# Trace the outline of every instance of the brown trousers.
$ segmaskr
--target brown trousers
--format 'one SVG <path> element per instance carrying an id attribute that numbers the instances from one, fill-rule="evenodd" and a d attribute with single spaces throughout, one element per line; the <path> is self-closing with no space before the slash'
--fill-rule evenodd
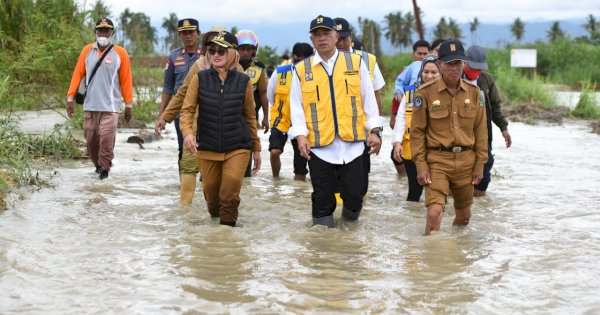
<path id="1" fill-rule="evenodd" d="M 87 144 L 88 153 L 95 166 L 99 166 L 103 169 L 110 170 L 114 156 L 114 149 L 116 133 L 118 122 L 118 113 L 108 112 L 96 112 L 84 111 L 84 134 Z"/>
<path id="2" fill-rule="evenodd" d="M 238 210 L 240 202 L 240 193 L 245 171 L 250 154 L 250 150 L 245 150 L 241 149 L 225 153 L 220 153 L 203 151 L 199 151 L 196 155 L 202 176 L 202 183 L 204 196 L 207 203 L 209 213 L 213 217 L 220 217 L 220 223 L 236 223 L 238 216 Z"/>

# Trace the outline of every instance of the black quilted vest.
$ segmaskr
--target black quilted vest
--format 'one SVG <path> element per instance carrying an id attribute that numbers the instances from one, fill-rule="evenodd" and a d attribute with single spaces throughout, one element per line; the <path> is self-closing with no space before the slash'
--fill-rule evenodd
<path id="1" fill-rule="evenodd" d="M 234 71 L 229 71 L 223 85 L 216 71 L 212 68 L 198 72 L 199 82 L 198 101 L 200 105 L 196 137 L 198 150 L 218 152 L 229 152 L 238 149 L 252 149 L 252 139 L 246 118 L 243 114 L 243 107 L 246 89 L 249 79 L 247 75 Z"/>

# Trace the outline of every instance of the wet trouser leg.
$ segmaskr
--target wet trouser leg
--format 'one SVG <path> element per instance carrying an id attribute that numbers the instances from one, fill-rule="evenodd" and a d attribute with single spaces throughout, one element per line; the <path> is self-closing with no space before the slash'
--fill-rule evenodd
<path id="1" fill-rule="evenodd" d="M 183 152 L 183 136 L 180 129 L 180 118 L 181 117 L 177 116 L 174 121 L 175 128 L 176 130 L 178 145 L 178 163 L 181 161 Z"/>
<path id="2" fill-rule="evenodd" d="M 308 170 L 307 168 L 308 162 L 305 158 L 301 156 L 300 151 L 298 147 L 297 140 L 293 139 L 291 141 L 294 152 L 293 164 L 294 166 L 294 173 L 297 174 L 304 175 L 308 174 Z"/>
<path id="3" fill-rule="evenodd" d="M 408 186 L 408 192 L 407 201 L 411 201 L 418 202 L 422 194 L 423 188 L 422 186 L 418 184 L 417 177 L 417 173 L 416 166 L 412 160 L 403 160 L 407 176 Z"/>
<path id="4" fill-rule="evenodd" d="M 89 155 L 94 165 L 98 166 L 105 170 L 109 171 L 112 165 L 112 160 L 114 157 L 114 149 L 117 125 L 118 125 L 118 113 L 108 112 L 92 112 L 86 111 L 84 114 L 84 136 L 86 140 Z"/>
<path id="5" fill-rule="evenodd" d="M 198 156 L 198 163 L 200 167 L 200 170 L 203 175 L 202 185 L 204 197 L 208 207 L 208 211 L 212 217 L 220 217 L 219 192 L 221 186 L 222 174 L 222 161 L 216 161 L 203 159 Z"/>
<path id="6" fill-rule="evenodd" d="M 474 189 L 477 190 L 482 191 L 486 191 L 491 181 L 491 170 L 493 166 L 494 162 L 494 158 L 492 152 L 492 147 L 490 143 L 488 146 L 488 159 L 485 165 L 484 164 L 483 174 L 483 178 L 480 183 L 474 186 Z"/>
<path id="7" fill-rule="evenodd" d="M 366 149 L 363 154 L 352 161 L 339 167 L 340 179 L 340 195 L 343 200 L 343 208 L 342 217 L 352 221 L 357 220 L 362 209 L 363 196 L 366 194 L 368 185 L 368 176 L 370 165 L 370 156 Z"/>
<path id="8" fill-rule="evenodd" d="M 362 155 L 358 157 L 351 162 L 343 165 L 331 164 L 321 159 L 314 154 L 311 154 L 311 158 L 308 162 L 313 190 L 311 197 L 312 203 L 312 209 L 313 223 L 333 227 L 333 218 L 319 219 L 332 216 L 336 206 L 335 192 L 339 188 L 341 192 L 341 196 L 344 200 L 344 207 L 350 219 L 356 220 L 362 208 L 362 199 L 364 168 L 364 160 Z M 323 220 L 328 224 L 323 224 Z"/>
<path id="9" fill-rule="evenodd" d="M 252 160 L 252 154 L 254 153 L 250 153 L 248 157 L 247 166 L 245 170 L 244 177 L 251 177 Z"/>
<path id="10" fill-rule="evenodd" d="M 240 194 L 246 162 L 250 154 L 250 150 L 236 150 L 225 154 L 224 161 L 215 161 L 202 159 L 198 159 L 203 179 L 203 191 L 211 216 L 216 217 L 220 217 L 220 224 L 235 226 L 238 216 L 238 212 L 240 201 Z"/>
<path id="11" fill-rule="evenodd" d="M 234 225 L 238 218 L 238 213 L 240 201 L 240 193 L 244 175 L 244 163 L 250 156 L 250 150 L 244 150 L 242 151 L 236 151 L 230 155 L 226 155 L 226 160 L 223 162 L 222 179 L 221 187 L 219 192 L 220 206 L 220 218 L 221 224 Z"/>
<path id="12" fill-rule="evenodd" d="M 364 171 L 363 183 L 363 187 L 361 191 L 361 196 L 365 196 L 366 195 L 368 191 L 369 182 L 370 164 L 371 166 L 370 159 L 370 155 L 368 152 L 370 151 L 370 147 L 366 146 L 366 142 L 365 144 L 365 149 L 363 153 L 362 157 L 364 161 L 363 163 Z"/>

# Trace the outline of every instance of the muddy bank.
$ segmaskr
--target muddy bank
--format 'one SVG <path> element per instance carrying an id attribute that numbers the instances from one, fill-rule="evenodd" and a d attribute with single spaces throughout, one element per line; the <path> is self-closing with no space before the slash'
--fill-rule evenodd
<path id="1" fill-rule="evenodd" d="M 553 124 L 562 124 L 564 118 L 568 116 L 570 109 L 564 106 L 553 106 L 547 107 L 540 103 L 530 103 L 528 104 L 502 105 L 503 111 L 509 121 L 518 122 L 534 125 L 539 121 L 546 121 Z"/>
<path id="2" fill-rule="evenodd" d="M 562 125 L 565 119 L 572 118 L 569 114 L 571 110 L 569 107 L 563 106 L 551 106 L 547 107 L 540 103 L 531 103 L 529 104 L 502 105 L 502 109 L 505 116 L 510 122 L 522 122 L 531 125 L 536 125 L 540 122 L 545 122 L 554 125 Z M 588 124 L 591 129 L 591 132 L 600 135 L 600 120 L 591 120 Z"/>

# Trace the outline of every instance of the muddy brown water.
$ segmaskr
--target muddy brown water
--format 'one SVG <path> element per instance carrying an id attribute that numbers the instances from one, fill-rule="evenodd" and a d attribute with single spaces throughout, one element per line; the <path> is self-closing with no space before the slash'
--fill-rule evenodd
<path id="1" fill-rule="evenodd" d="M 115 165 L 108 180 L 98 181 L 90 162 L 64 162 L 53 181 L 57 186 L 26 194 L 22 200 L 13 200 L 10 209 L 0 213 L 0 314 L 182 314 L 378 313 L 441 314 L 565 314 L 600 314 L 600 212 L 598 208 L 600 196 L 600 137 L 590 133 L 585 123 L 567 122 L 562 126 L 510 124 L 514 145 L 504 149 L 499 132 L 494 130 L 495 173 L 488 196 L 475 200 L 471 224 L 465 228 L 451 227 L 454 208 L 449 206 L 443 220 L 442 231 L 426 238 L 423 234 L 425 218 L 422 204 L 405 202 L 406 180 L 395 175 L 389 157 L 391 147 L 389 129 L 384 135 L 383 154 L 372 159 L 371 183 L 362 216 L 357 223 L 342 222 L 336 210 L 336 228 L 310 227 L 310 184 L 292 181 L 291 146 L 285 146 L 281 179 L 272 180 L 266 149 L 262 153 L 263 167 L 257 175 L 244 181 L 238 228 L 223 227 L 209 217 L 199 187 L 192 206 L 179 207 L 175 139 L 171 125 L 164 140 L 144 144 L 145 150 L 125 141 L 135 130 L 120 130 L 117 139 Z M 268 135 L 261 135 L 263 147 L 268 148 Z"/>

